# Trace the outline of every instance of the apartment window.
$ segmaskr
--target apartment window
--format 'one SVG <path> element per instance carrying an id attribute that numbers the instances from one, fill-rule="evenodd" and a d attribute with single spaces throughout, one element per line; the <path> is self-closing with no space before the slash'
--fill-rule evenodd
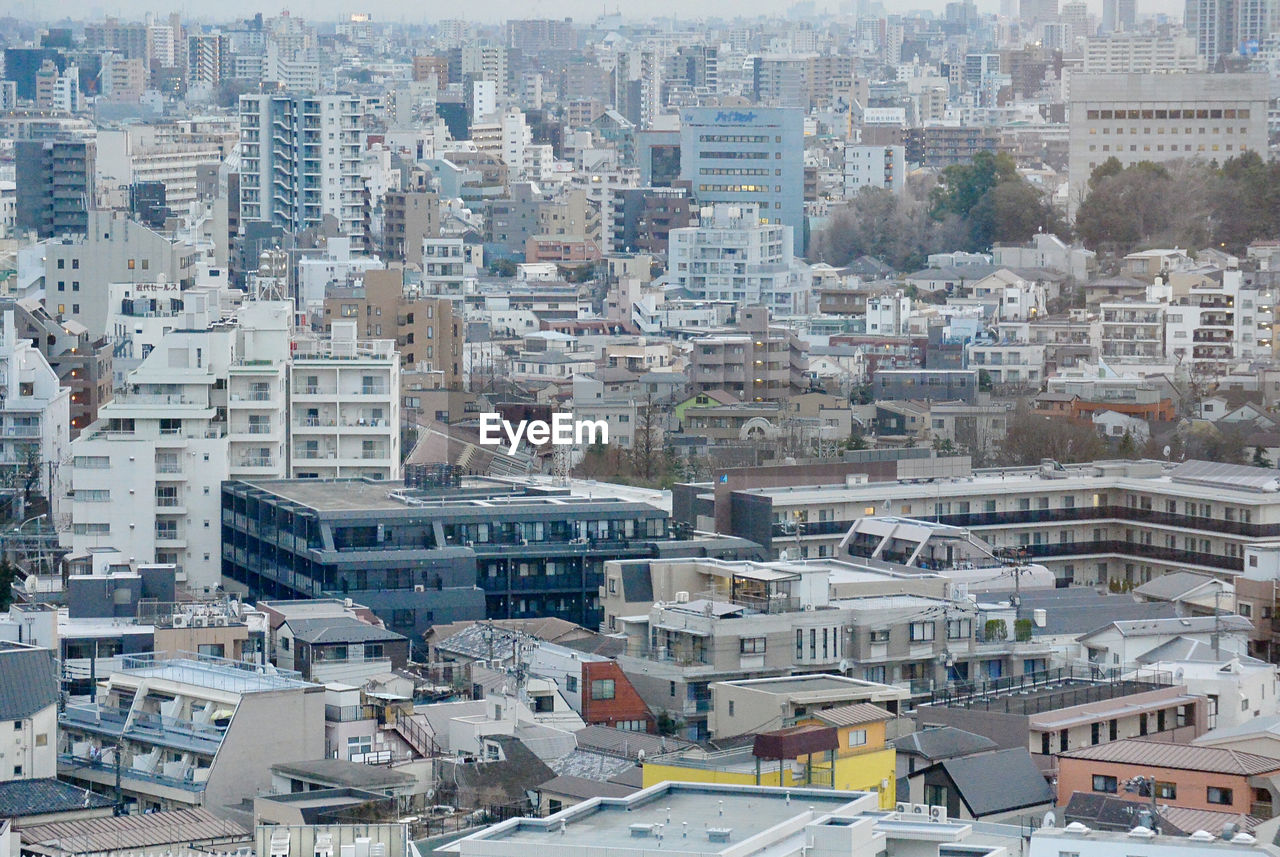
<path id="1" fill-rule="evenodd" d="M 884 666 L 872 666 L 864 669 L 864 680 L 877 683 L 883 683 L 886 678 L 886 670 Z"/>
<path id="2" fill-rule="evenodd" d="M 867 745 L 867 731 L 865 729 L 849 730 L 849 747 L 858 747 Z"/>
<path id="3" fill-rule="evenodd" d="M 931 641 L 935 639 L 935 627 L 933 622 L 915 622 L 910 624 L 910 641 L 917 642 Z"/>
<path id="4" fill-rule="evenodd" d="M 887 643 L 889 640 L 890 632 L 888 629 L 870 630 L 870 643 Z"/>
<path id="5" fill-rule="evenodd" d="M 1211 804 L 1222 805 L 1231 805 L 1233 802 L 1233 794 L 1232 789 L 1221 787 L 1209 786 L 1207 789 L 1206 801 Z"/>
<path id="6" fill-rule="evenodd" d="M 615 679 L 600 679 L 591 681 L 591 700 L 610 700 L 615 698 Z"/>
<path id="7" fill-rule="evenodd" d="M 1161 782 L 1157 781 L 1155 786 L 1156 798 L 1161 799 L 1176 799 L 1177 793 L 1176 784 L 1169 782 Z"/>
<path id="8" fill-rule="evenodd" d="M 972 620 L 969 619 L 947 620 L 947 639 L 952 640 L 958 640 L 967 639 L 972 636 Z"/>
<path id="9" fill-rule="evenodd" d="M 764 654 L 766 650 L 766 637 L 753 637 L 751 638 L 740 638 L 740 653 L 745 654 Z"/>
<path id="10" fill-rule="evenodd" d="M 1092 790 L 1096 792 L 1110 794 L 1116 794 L 1118 790 L 1118 781 L 1115 776 L 1103 775 L 1093 775 L 1092 780 Z"/>
<path id="11" fill-rule="evenodd" d="M 570 693 L 578 693 L 578 678 L 573 675 L 566 675 L 566 691 Z"/>
<path id="12" fill-rule="evenodd" d="M 804 633 L 803 629 L 796 629 L 796 649 L 795 656 L 797 660 L 803 659 L 804 653 Z"/>

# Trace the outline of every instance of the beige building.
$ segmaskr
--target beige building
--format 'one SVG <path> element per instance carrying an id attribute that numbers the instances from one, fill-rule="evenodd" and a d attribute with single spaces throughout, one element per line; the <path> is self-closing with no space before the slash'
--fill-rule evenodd
<path id="1" fill-rule="evenodd" d="M 770 326 L 768 309 L 759 306 L 741 308 L 736 329 L 726 329 L 692 341 L 690 378 L 693 391 L 723 390 L 746 402 L 778 402 L 806 390 L 807 359 L 803 345 L 789 330 Z"/>
<path id="2" fill-rule="evenodd" d="M 1090 74 L 1071 76 L 1069 102 L 1069 208 L 1073 212 L 1083 199 L 1092 170 L 1113 156 L 1126 166 L 1143 161 L 1159 162 L 1195 158 L 1221 162 L 1248 151 L 1267 152 L 1268 76 L 1261 74 L 1129 74 Z"/>
<path id="3" fill-rule="evenodd" d="M 898 687 L 836 675 L 799 675 L 782 677 L 720 682 L 711 685 L 712 704 L 709 719 L 710 733 L 717 739 L 782 729 L 795 724 L 797 720 L 824 710 L 861 703 L 875 703 L 894 713 L 909 697 L 909 692 Z"/>
<path id="4" fill-rule="evenodd" d="M 387 190 L 384 199 L 383 240 L 383 253 L 388 261 L 417 266 L 422 265 L 423 239 L 438 237 L 440 232 L 439 213 L 439 201 L 437 195 L 429 190 L 427 174 L 415 170 L 406 189 Z"/>
<path id="5" fill-rule="evenodd" d="M 439 376 L 438 388 L 459 389 L 461 385 L 461 352 L 464 339 L 461 320 L 454 313 L 452 301 L 445 298 L 405 296 L 402 268 L 366 271 L 361 286 L 332 286 L 327 289 L 324 307 L 323 330 L 328 334 L 334 321 L 356 321 L 360 338 L 394 339 L 401 358 L 404 373 L 433 373 Z"/>

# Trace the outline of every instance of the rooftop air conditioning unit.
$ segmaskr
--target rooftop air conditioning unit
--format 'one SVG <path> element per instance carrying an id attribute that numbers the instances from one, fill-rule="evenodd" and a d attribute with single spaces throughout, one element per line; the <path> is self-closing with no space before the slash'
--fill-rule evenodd
<path id="1" fill-rule="evenodd" d="M 172 621 L 172 626 L 175 628 L 184 628 L 188 627 L 189 617 L 184 614 L 174 615 Z"/>
<path id="2" fill-rule="evenodd" d="M 688 603 L 690 599 L 690 593 L 687 591 L 677 591 L 675 597 L 676 603 Z"/>
<path id="3" fill-rule="evenodd" d="M 417 584 L 413 587 L 415 592 L 420 593 L 425 592 L 425 585 L 421 584 Z"/>

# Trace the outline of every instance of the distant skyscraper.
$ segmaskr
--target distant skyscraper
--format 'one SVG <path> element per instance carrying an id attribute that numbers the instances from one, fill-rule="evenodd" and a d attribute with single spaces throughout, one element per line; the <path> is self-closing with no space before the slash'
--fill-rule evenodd
<path id="1" fill-rule="evenodd" d="M 1058 0 L 1019 0 L 1019 7 L 1018 14 L 1020 22 L 1024 29 L 1028 29 L 1041 22 L 1050 21 L 1056 21 L 1058 17 Z"/>
<path id="2" fill-rule="evenodd" d="M 1136 18 L 1136 0 L 1104 0 L 1101 30 L 1107 33 L 1134 30 Z"/>
<path id="3" fill-rule="evenodd" d="M 1276 0 L 1186 0 L 1184 20 L 1186 31 L 1195 39 L 1198 53 L 1205 57 L 1210 70 L 1214 69 L 1220 58 L 1233 53 L 1253 50 L 1270 35 L 1274 23 L 1280 18 L 1277 14 Z"/>
<path id="4" fill-rule="evenodd" d="M 96 145 L 93 140 L 71 139 L 51 141 L 16 141 L 14 145 L 16 182 L 16 224 L 19 229 L 32 229 L 42 238 L 78 233 L 85 234 L 87 227 L 87 211 L 95 204 L 94 187 Z"/>

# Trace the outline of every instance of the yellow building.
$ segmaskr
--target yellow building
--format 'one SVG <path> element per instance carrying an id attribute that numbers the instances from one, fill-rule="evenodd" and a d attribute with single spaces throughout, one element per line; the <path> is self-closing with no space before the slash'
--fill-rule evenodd
<path id="1" fill-rule="evenodd" d="M 885 723 L 894 716 L 870 703 L 860 703 L 806 715 L 796 726 L 757 735 L 753 746 L 711 753 L 698 748 L 677 752 L 646 760 L 643 765 L 643 784 L 645 788 L 665 781 L 814 788 L 878 792 L 882 809 L 893 809 L 896 802 L 895 750 L 886 746 Z"/>

